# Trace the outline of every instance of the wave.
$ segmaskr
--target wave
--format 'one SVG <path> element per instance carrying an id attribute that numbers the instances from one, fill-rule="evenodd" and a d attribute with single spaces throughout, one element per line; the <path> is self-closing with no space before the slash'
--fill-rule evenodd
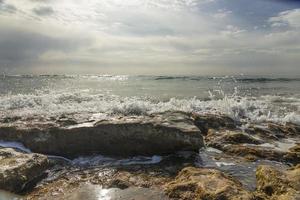
<path id="1" fill-rule="evenodd" d="M 263 78 L 236 78 L 237 81 L 248 82 L 285 82 L 296 81 L 300 81 L 300 78 L 265 78 L 261 77 Z"/>
<path id="2" fill-rule="evenodd" d="M 44 79 L 42 78 L 49 79 L 92 79 L 111 80 L 127 80 L 129 76 L 125 75 L 54 75 L 43 74 L 39 75 L 3 75 L 2 78 L 13 78 L 32 79 L 40 79 L 38 78 Z M 0 77 L 1 79 L 1 75 Z"/>
<path id="3" fill-rule="evenodd" d="M 266 82 L 285 82 L 300 81 L 300 78 L 277 78 L 257 77 L 243 77 L 227 76 L 215 77 L 195 76 L 156 76 L 152 78 L 155 80 L 161 81 L 159 80 L 185 80 L 194 81 L 213 80 L 217 80 L 228 81 L 230 82 L 234 80 L 234 81 L 239 82 L 259 82 L 257 83 Z"/>
<path id="4" fill-rule="evenodd" d="M 289 122 L 300 124 L 300 99 L 296 97 L 268 96 L 256 97 L 226 96 L 220 99 L 214 99 L 213 94 L 209 100 L 203 100 L 196 98 L 182 99 L 172 98 L 166 101 L 161 101 L 139 97 L 124 97 L 113 95 L 95 94 L 91 94 L 84 90 L 75 93 L 57 92 L 34 94 L 26 94 L 8 95 L 0 97 L 0 117 L 17 116 L 31 116 L 35 115 L 48 117 L 66 114 L 75 114 L 73 113 L 87 114 L 97 118 L 104 118 L 113 115 L 145 115 L 167 111 L 178 111 L 202 113 L 224 114 L 235 119 L 240 121 L 259 122 L 270 121 L 282 123 Z"/>
<path id="5" fill-rule="evenodd" d="M 272 77 L 260 77 L 238 76 L 221 76 L 217 77 L 209 76 L 150 76 L 142 75 L 138 76 L 122 75 L 106 75 L 108 74 L 100 75 L 49 75 L 45 74 L 45 75 L 41 74 L 43 75 L 3 75 L 3 77 L 8 78 L 26 78 L 30 79 L 35 78 L 61 78 L 63 79 L 68 78 L 91 79 L 115 80 L 126 80 L 129 78 L 136 79 L 134 78 L 141 79 L 147 79 L 159 81 L 166 80 L 174 80 L 191 81 L 214 80 L 231 81 L 233 80 L 239 82 L 256 82 L 260 83 L 265 82 L 291 82 L 293 81 L 300 82 L 300 78 L 294 78 Z"/>

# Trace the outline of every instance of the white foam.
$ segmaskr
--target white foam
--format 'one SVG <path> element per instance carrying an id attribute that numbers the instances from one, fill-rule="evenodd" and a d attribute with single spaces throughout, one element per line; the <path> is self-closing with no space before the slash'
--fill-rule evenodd
<path id="1" fill-rule="evenodd" d="M 205 149 L 207 150 L 205 151 L 217 153 L 221 153 L 223 152 L 219 150 L 211 147 L 209 147 Z"/>
<path id="2" fill-rule="evenodd" d="M 8 95 L 0 97 L 0 117 L 15 116 L 30 116 L 34 115 L 45 116 L 49 116 L 74 113 L 87 113 L 94 117 L 97 115 L 103 118 L 107 115 L 144 115 L 159 112 L 174 110 L 189 112 L 225 114 L 237 120 L 249 121 L 258 123 L 268 121 L 281 123 L 290 122 L 300 124 L 300 119 L 299 106 L 295 104 L 295 100 L 299 105 L 300 99 L 295 99 L 290 103 L 297 107 L 299 110 L 283 108 L 273 103 L 274 96 L 265 96 L 258 98 L 250 97 L 252 98 L 245 97 L 233 96 L 227 97 L 226 95 L 221 99 L 213 99 L 206 101 L 195 98 L 187 99 L 180 99 L 172 98 L 167 101 L 157 101 L 140 97 L 122 97 L 113 95 L 93 94 L 86 90 L 78 92 L 62 93 L 53 91 L 49 93 L 33 94 L 26 94 Z"/>
<path id="3" fill-rule="evenodd" d="M 6 148 L 10 148 L 17 149 L 24 152 L 29 153 L 31 153 L 31 150 L 27 148 L 21 143 L 17 142 L 1 141 L 0 142 L 0 147 Z"/>
<path id="4" fill-rule="evenodd" d="M 230 162 L 215 162 L 215 163 L 218 167 L 227 166 L 233 166 L 237 164 Z"/>
<path id="5" fill-rule="evenodd" d="M 72 161 L 71 163 L 74 165 L 84 166 L 88 165 L 89 166 L 96 166 L 100 165 L 105 166 L 110 165 L 108 166 L 125 165 L 144 164 L 154 164 L 158 163 L 163 159 L 161 158 L 163 157 L 154 155 L 156 156 L 149 157 L 139 156 L 126 159 L 118 159 L 109 157 L 101 156 L 103 155 L 99 155 L 95 156 L 90 156 L 80 157 L 73 160 Z"/>

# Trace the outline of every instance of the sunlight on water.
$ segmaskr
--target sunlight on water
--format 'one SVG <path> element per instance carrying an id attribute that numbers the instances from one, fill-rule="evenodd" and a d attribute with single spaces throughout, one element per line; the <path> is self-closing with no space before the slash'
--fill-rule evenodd
<path id="1" fill-rule="evenodd" d="M 218 113 L 225 114 L 237 120 L 258 122 L 267 121 L 300 123 L 300 112 L 299 85 L 300 80 L 296 79 L 247 78 L 221 77 L 210 78 L 198 77 L 184 77 L 114 76 L 106 75 L 102 76 L 19 76 L 7 77 L 1 81 L 4 83 L 0 87 L 1 96 L 0 101 L 0 109 L 2 117 L 13 116 L 27 116 L 38 115 L 47 117 L 60 115 L 62 114 L 83 113 L 104 117 L 107 115 L 143 115 L 171 110 L 178 110 L 187 112 L 210 113 Z"/>

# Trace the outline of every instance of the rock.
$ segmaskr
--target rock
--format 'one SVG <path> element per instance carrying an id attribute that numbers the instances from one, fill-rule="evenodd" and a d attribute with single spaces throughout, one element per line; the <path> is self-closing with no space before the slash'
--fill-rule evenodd
<path id="1" fill-rule="evenodd" d="M 21 119 L 21 117 L 15 116 L 11 117 L 6 117 L 2 119 L 0 119 L 1 122 L 4 123 L 11 123 L 17 121 Z"/>
<path id="2" fill-rule="evenodd" d="M 223 115 L 217 115 L 207 114 L 205 115 L 193 114 L 192 118 L 193 117 L 195 125 L 200 129 L 203 134 L 205 134 L 207 133 L 209 129 L 222 129 L 220 128 L 232 129 L 236 128 L 236 123 L 234 120 L 227 116 Z"/>
<path id="3" fill-rule="evenodd" d="M 255 138 L 250 135 L 239 130 L 231 131 L 225 130 L 227 131 L 218 131 L 212 130 L 210 129 L 205 139 L 207 143 L 208 146 L 217 146 L 229 144 L 262 144 L 263 142 L 262 140 Z"/>
<path id="4" fill-rule="evenodd" d="M 264 165 L 262 165 L 257 168 L 256 174 L 257 182 L 257 191 L 266 194 L 270 199 L 275 200 L 295 200 L 300 199 L 300 165 L 299 165 L 292 169 L 285 171 L 281 171 L 270 166 Z"/>
<path id="5" fill-rule="evenodd" d="M 289 149 L 290 152 L 300 153 L 300 143 L 297 143 L 297 144 Z"/>
<path id="6" fill-rule="evenodd" d="M 274 149 L 261 146 L 237 145 L 232 144 L 234 145 L 226 145 L 213 147 L 219 149 L 228 154 L 233 155 L 240 156 L 252 161 L 256 160 L 259 158 L 270 160 L 278 161 L 281 162 L 285 162 L 293 164 L 296 164 L 300 162 L 300 160 L 299 153 L 295 152 L 285 152 L 279 151 Z"/>
<path id="7" fill-rule="evenodd" d="M 217 170 L 213 169 L 197 168 L 191 167 L 187 167 L 182 170 L 175 179 L 175 180 L 169 183 L 165 187 L 165 191 L 168 196 L 173 199 L 191 200 L 195 199 L 214 199 L 243 200 L 252 199 L 252 195 L 247 191 L 242 188 L 242 184 L 236 180 L 232 179 L 232 178 L 225 175 L 221 172 Z"/>
<path id="8" fill-rule="evenodd" d="M 284 137 L 282 134 L 277 134 L 271 133 L 273 132 L 265 127 L 259 125 L 255 125 L 254 124 L 250 125 L 247 129 L 246 127 L 245 132 L 252 135 L 256 135 L 262 138 L 264 138 L 272 140 L 277 140 Z"/>
<path id="9" fill-rule="evenodd" d="M 286 123 L 285 125 L 272 123 L 268 123 L 268 128 L 274 133 L 287 135 L 285 136 L 298 135 L 300 134 L 300 126 L 292 123 Z"/>
<path id="10" fill-rule="evenodd" d="M 105 168 L 100 167 L 92 168 L 83 168 L 70 171 L 67 167 L 65 173 L 57 172 L 60 174 L 55 176 L 55 178 L 48 181 L 44 181 L 36 187 L 34 189 L 31 193 L 26 196 L 26 200 L 30 200 L 43 199 L 47 200 L 52 198 L 52 194 L 58 194 L 55 199 L 66 199 L 65 194 L 77 193 L 83 184 L 91 183 L 104 189 L 103 192 L 112 189 L 118 188 L 124 190 L 129 191 L 133 188 L 139 188 L 145 191 L 159 191 L 163 194 L 162 186 L 171 181 L 175 177 L 163 172 L 165 171 L 161 165 L 128 165 L 124 166 L 112 166 Z M 107 196 L 106 198 L 98 196 L 96 199 L 114 199 L 115 196 Z M 132 199 L 141 199 L 133 195 Z M 119 196 L 117 199 L 123 199 L 123 196 Z M 151 199 L 149 196 L 144 199 Z M 87 199 L 82 197 L 81 199 Z"/>
<path id="11" fill-rule="evenodd" d="M 108 188 L 115 188 L 124 189 L 129 188 L 132 184 L 128 181 L 125 179 L 121 178 L 117 177 L 119 178 L 112 179 L 108 184 Z"/>
<path id="12" fill-rule="evenodd" d="M 38 154 L 26 154 L 18 152 L 10 148 L 4 148 L 0 150 L 0 188 L 12 192 L 19 193 L 31 187 L 38 181 L 41 179 L 45 171 L 49 166 L 49 162 L 46 156 Z"/>
<path id="13" fill-rule="evenodd" d="M 151 116 L 135 117 L 126 117 L 114 118 L 97 122 L 92 122 L 80 124 L 72 126 L 63 126 L 53 123 L 29 123 L 1 125 L 0 130 L 0 140 L 21 142 L 28 148 L 34 152 L 53 155 L 58 155 L 68 157 L 98 153 L 102 154 L 127 156 L 136 155 L 140 155 L 167 154 L 182 150 L 198 151 L 203 145 L 203 139 L 200 130 L 194 124 L 193 120 L 187 114 L 180 112 L 167 112 Z"/>
<path id="14" fill-rule="evenodd" d="M 234 130 L 228 131 L 222 130 L 218 131 L 210 129 L 205 139 L 206 144 L 208 147 L 212 147 L 220 150 L 227 154 L 231 155 L 240 156 L 245 158 L 250 161 L 254 161 L 260 158 L 265 159 L 283 162 L 287 162 L 292 164 L 296 164 L 300 162 L 300 153 L 299 148 L 297 145 L 289 149 L 290 150 L 281 149 L 276 146 L 281 142 L 277 140 L 273 141 L 269 139 L 267 141 L 273 143 L 267 143 L 263 140 L 259 138 L 254 137 L 247 133 L 245 133 L 240 130 Z"/>
<path id="15" fill-rule="evenodd" d="M 61 195 L 57 197 L 47 198 L 47 200 L 55 200 L 59 199 L 64 200 L 96 200 L 100 199 L 107 200 L 105 199 L 114 200 L 147 200 L 151 199 L 152 200 L 168 200 L 168 199 L 161 190 L 155 189 L 144 188 L 134 187 L 127 188 L 122 190 L 118 188 L 104 189 L 100 187 L 102 186 L 89 184 L 88 183 L 86 184 L 81 184 L 79 187 L 72 191 L 72 190 L 68 191 L 65 195 Z"/>
<path id="16" fill-rule="evenodd" d="M 268 122 L 270 123 L 265 123 L 257 125 L 258 124 L 252 124 L 247 128 L 245 130 L 247 133 L 252 134 L 259 135 L 260 137 L 269 139 L 274 140 L 278 140 L 284 138 L 288 138 L 292 136 L 295 137 L 296 135 L 296 137 L 300 135 L 300 126 L 296 124 L 291 123 L 281 124 L 274 123 Z"/>

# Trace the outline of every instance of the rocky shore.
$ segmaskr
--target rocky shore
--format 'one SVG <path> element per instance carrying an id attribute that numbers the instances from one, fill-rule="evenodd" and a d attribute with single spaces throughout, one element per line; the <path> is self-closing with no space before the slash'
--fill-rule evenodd
<path id="1" fill-rule="evenodd" d="M 88 119 L 74 115 L 45 119 L 36 116 L 30 119 L 14 118 L 5 118 L 0 120 L 0 189 L 19 194 L 20 199 L 148 199 L 201 199 L 208 200 L 212 199 L 245 200 L 249 199 L 274 200 L 300 199 L 300 126 L 292 123 L 280 124 L 271 123 L 249 124 L 236 121 L 226 116 L 206 114 L 201 115 L 192 113 L 174 112 L 167 112 L 144 116 L 116 116 L 103 120 Z"/>

